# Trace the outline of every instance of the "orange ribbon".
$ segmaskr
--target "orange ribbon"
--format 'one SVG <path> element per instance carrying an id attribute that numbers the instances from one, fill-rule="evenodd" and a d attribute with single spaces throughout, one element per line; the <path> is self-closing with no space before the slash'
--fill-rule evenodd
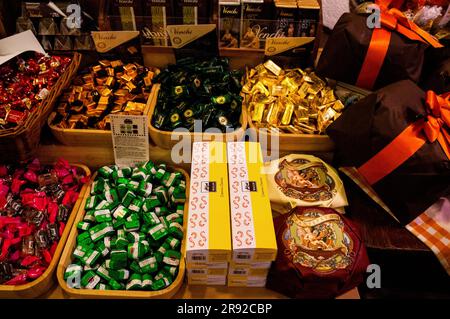
<path id="1" fill-rule="evenodd" d="M 431 143 L 438 142 L 446 155 L 450 160 L 450 92 L 440 96 L 431 91 L 427 92 L 426 104 L 428 113 L 426 117 L 410 125 L 402 132 L 390 143 L 378 153 L 358 169 L 359 172 L 367 181 L 371 185 L 375 184 L 393 171 L 401 165 L 419 150 L 427 141 Z"/>
<path id="2" fill-rule="evenodd" d="M 386 55 L 388 50 L 392 31 L 396 31 L 401 34 L 412 40 L 429 44 L 436 48 L 444 47 L 435 38 L 412 22 L 408 20 L 406 16 L 401 11 L 396 8 L 387 9 L 392 5 L 393 0 L 386 0 L 382 1 L 376 1 L 380 8 L 381 14 L 380 20 L 381 24 L 381 28 L 374 28 L 369 46 L 357 80 L 356 85 L 370 90 L 373 88 L 384 61 Z"/>

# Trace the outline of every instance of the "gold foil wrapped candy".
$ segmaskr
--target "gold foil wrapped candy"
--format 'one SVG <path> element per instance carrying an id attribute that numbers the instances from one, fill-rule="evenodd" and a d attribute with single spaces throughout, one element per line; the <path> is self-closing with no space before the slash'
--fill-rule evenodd
<path id="1" fill-rule="evenodd" d="M 124 63 L 120 60 L 111 61 L 106 59 L 99 61 L 83 72 L 74 79 L 71 86 L 65 90 L 60 99 L 53 125 L 62 128 L 91 129 L 110 129 L 110 121 L 109 114 L 143 115 L 145 111 L 147 102 L 153 82 L 153 77 L 160 71 L 157 69 L 145 67 L 137 63 Z"/>
<path id="2" fill-rule="evenodd" d="M 324 134 L 327 127 L 338 118 L 344 108 L 342 102 L 336 97 L 332 88 L 327 86 L 326 82 L 321 79 L 313 72 L 309 72 L 299 69 L 290 69 L 284 70 L 270 60 L 269 60 L 253 69 L 247 69 L 244 86 L 241 93 L 248 108 L 253 124 L 260 128 L 268 128 L 270 132 L 279 132 L 297 134 Z"/>

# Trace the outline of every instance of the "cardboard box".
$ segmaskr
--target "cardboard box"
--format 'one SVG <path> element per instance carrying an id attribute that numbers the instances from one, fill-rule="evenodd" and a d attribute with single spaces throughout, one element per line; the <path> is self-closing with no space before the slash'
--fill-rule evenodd
<path id="1" fill-rule="evenodd" d="M 227 285 L 230 287 L 265 287 L 266 283 L 266 277 L 259 277 L 247 276 L 241 277 L 229 276 L 227 281 Z"/>
<path id="2" fill-rule="evenodd" d="M 242 0 L 242 8 L 241 29 L 240 33 L 241 37 L 240 44 L 240 48 L 257 49 L 265 49 L 266 38 L 279 37 L 283 35 L 276 30 L 276 24 L 273 18 L 273 2 L 266 0 Z"/>
<path id="3" fill-rule="evenodd" d="M 188 276 L 226 276 L 228 273 L 228 267 L 224 267 L 226 268 L 191 268 L 187 269 L 187 272 Z"/>
<path id="4" fill-rule="evenodd" d="M 229 267 L 232 268 L 245 268 L 262 269 L 266 269 L 270 268 L 272 263 L 271 261 L 265 262 L 255 262 L 237 261 L 233 261 L 233 259 L 230 263 Z"/>
<path id="5" fill-rule="evenodd" d="M 192 276 L 188 276 L 188 284 L 191 285 L 226 285 L 227 280 L 227 276 L 196 276 L 190 275 Z"/>
<path id="6" fill-rule="evenodd" d="M 237 142 L 235 143 L 228 143 L 227 149 L 230 192 L 231 226 L 233 257 L 233 261 L 238 262 L 269 262 L 275 260 L 277 252 L 277 247 L 266 178 L 262 173 L 263 162 L 260 144 L 255 142 Z"/>
<path id="7" fill-rule="evenodd" d="M 317 34 L 318 25 L 320 16 L 320 6 L 316 0 L 297 0 L 298 10 L 298 26 L 297 37 L 315 37 Z"/>
<path id="8" fill-rule="evenodd" d="M 219 8 L 218 12 L 219 22 L 218 21 L 219 29 L 219 46 L 227 48 L 238 48 L 239 46 L 241 23 L 241 4 L 240 0 L 219 0 Z"/>
<path id="9" fill-rule="evenodd" d="M 298 22 L 298 15 L 297 17 L 298 9 L 296 0 L 278 0 L 280 1 L 275 1 L 275 5 L 276 23 L 277 30 L 281 32 L 283 37 L 295 37 L 297 33 Z"/>
<path id="10" fill-rule="evenodd" d="M 175 15 L 174 24 L 185 25 L 191 25 L 204 24 L 208 23 L 210 13 L 209 9 L 210 5 L 210 1 L 206 0 L 174 0 L 175 6 Z"/>
<path id="11" fill-rule="evenodd" d="M 229 262 L 231 255 L 230 212 L 229 206 L 228 177 L 226 158 L 226 144 L 221 142 L 193 142 L 191 174 L 188 226 L 186 238 L 186 263 L 201 262 L 199 263 L 220 262 Z"/>
<path id="12" fill-rule="evenodd" d="M 169 35 L 167 31 L 167 25 L 171 24 L 170 18 L 173 17 L 173 12 L 172 1 L 166 0 L 143 0 L 145 4 L 143 12 L 145 16 L 143 22 L 145 26 L 141 32 L 142 36 L 143 43 L 145 44 L 161 46 L 169 46 L 170 42 Z"/>
<path id="13" fill-rule="evenodd" d="M 239 267 L 240 268 L 234 268 L 230 267 L 228 271 L 228 275 L 232 277 L 238 278 L 241 277 L 246 277 L 253 276 L 262 277 L 266 278 L 268 274 L 269 268 L 253 268 L 247 267 L 243 268 Z"/>

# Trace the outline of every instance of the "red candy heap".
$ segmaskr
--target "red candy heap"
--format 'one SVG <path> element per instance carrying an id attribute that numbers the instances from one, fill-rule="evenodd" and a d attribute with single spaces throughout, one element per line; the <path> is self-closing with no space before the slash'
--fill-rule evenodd
<path id="1" fill-rule="evenodd" d="M 67 68 L 71 61 L 71 57 L 51 56 L 45 56 L 41 54 L 32 52 L 34 53 L 25 53 L 20 56 L 15 58 L 0 66 L 0 129 L 7 129 L 21 124 L 25 121 L 29 114 L 35 111 L 40 105 L 43 99 L 49 94 L 50 90 Z"/>
<path id="2" fill-rule="evenodd" d="M 38 160 L 34 160 L 27 165 L 16 167 L 0 165 L 0 284 L 11 285 L 20 285 L 31 281 L 42 275 L 49 265 L 51 261 L 72 209 L 77 199 L 82 185 L 87 181 L 87 177 L 81 175 L 77 168 L 69 165 L 67 161 L 61 159 L 53 166 L 42 166 Z"/>

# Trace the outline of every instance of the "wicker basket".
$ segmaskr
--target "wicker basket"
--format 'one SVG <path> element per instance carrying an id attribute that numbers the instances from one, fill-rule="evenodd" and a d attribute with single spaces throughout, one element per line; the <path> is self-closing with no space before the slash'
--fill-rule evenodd
<path id="1" fill-rule="evenodd" d="M 186 241 L 187 218 L 188 214 L 189 191 L 190 187 L 189 176 L 185 171 L 179 168 L 167 167 L 173 169 L 182 173 L 186 181 L 186 201 L 184 215 L 183 227 L 185 231 L 181 249 L 181 259 L 177 277 L 169 287 L 159 291 L 138 291 L 116 290 L 100 290 L 80 289 L 70 288 L 67 284 L 64 278 L 64 273 L 66 268 L 72 261 L 72 253 L 76 246 L 76 238 L 78 234 L 77 224 L 84 218 L 85 212 L 84 208 L 85 202 L 90 195 L 91 186 L 93 181 L 95 180 L 96 174 L 92 177 L 90 185 L 86 191 L 76 219 L 74 223 L 61 258 L 57 271 L 57 276 L 59 284 L 66 295 L 75 298 L 82 298 L 97 299 L 104 298 L 127 299 L 170 298 L 175 295 L 183 283 L 185 272 L 185 263 L 184 256 Z"/>
<path id="2" fill-rule="evenodd" d="M 159 130 L 152 125 L 152 119 L 157 103 L 160 84 L 155 84 L 155 93 L 153 96 L 153 100 L 150 107 L 148 128 L 151 138 L 158 147 L 165 149 L 172 149 L 175 145 L 181 141 L 185 141 L 185 139 L 189 139 L 191 144 L 196 141 L 213 141 L 234 142 L 243 140 L 247 127 L 248 122 L 247 121 L 246 108 L 242 106 L 242 111 L 240 121 L 241 127 L 230 133 L 196 133 L 174 132 Z"/>
<path id="3" fill-rule="evenodd" d="M 53 112 L 48 118 L 47 122 L 54 137 L 61 143 L 65 145 L 72 146 L 95 146 L 99 145 L 106 146 L 112 146 L 112 136 L 110 130 L 84 129 L 66 129 L 60 128 L 52 124 L 52 123 L 57 113 Z M 155 93 L 155 87 L 153 87 L 149 95 L 146 106 L 144 110 L 143 115 L 148 115 L 149 113 L 151 102 Z"/>
<path id="4" fill-rule="evenodd" d="M 25 123 L 14 128 L 4 130 L 0 130 L 0 148 L 2 155 L 0 158 L 0 162 L 6 162 L 25 161 L 30 159 L 34 156 L 40 141 L 41 130 L 52 110 L 57 98 L 61 93 L 64 87 L 66 87 L 76 73 L 80 64 L 81 56 L 78 52 L 73 54 L 72 61 L 64 73 L 52 88 L 48 96 L 44 99 L 39 107 L 26 119 Z"/>
<path id="5" fill-rule="evenodd" d="M 55 271 L 60 259 L 61 254 L 64 248 L 72 226 L 75 220 L 78 220 L 79 209 L 85 195 L 88 185 L 89 184 L 84 184 L 80 190 L 78 199 L 73 208 L 62 235 L 56 249 L 51 262 L 49 266 L 41 276 L 32 282 L 22 285 L 15 286 L 5 285 L 0 285 L 0 298 L 36 298 L 46 293 L 53 287 L 56 282 L 56 278 L 54 276 Z M 90 175 L 90 171 L 88 167 L 80 164 L 70 164 L 76 167 L 88 176 Z"/>

